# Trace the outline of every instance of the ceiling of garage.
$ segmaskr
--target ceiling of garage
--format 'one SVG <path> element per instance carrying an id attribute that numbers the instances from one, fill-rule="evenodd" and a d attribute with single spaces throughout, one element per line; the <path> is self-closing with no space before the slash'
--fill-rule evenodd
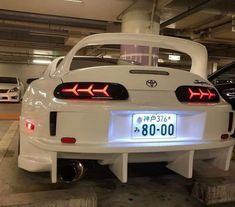
<path id="1" fill-rule="evenodd" d="M 151 13 L 153 0 L 84 0 L 80 3 L 76 3 L 70 0 L 49 0 L 45 1 L 37 0 L 1 0 L 0 5 L 0 62 L 21 63 L 30 63 L 34 57 L 39 57 L 52 58 L 60 55 L 64 55 L 78 40 L 87 35 L 103 32 L 119 32 L 120 28 L 122 15 L 129 9 L 134 7 L 139 4 L 145 2 Z M 209 53 L 210 59 L 222 63 L 228 62 L 235 59 L 235 32 L 232 32 L 232 24 L 235 24 L 232 20 L 232 16 L 235 15 L 235 0 L 159 0 L 157 12 L 161 20 L 161 34 L 186 38 L 201 42 L 207 46 Z"/>

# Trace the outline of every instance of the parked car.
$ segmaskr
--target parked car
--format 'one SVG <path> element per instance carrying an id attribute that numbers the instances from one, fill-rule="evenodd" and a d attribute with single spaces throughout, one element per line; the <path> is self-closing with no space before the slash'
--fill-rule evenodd
<path id="1" fill-rule="evenodd" d="M 230 103 L 234 111 L 235 109 L 235 61 L 231 63 L 224 66 L 217 71 L 210 75 L 209 74 L 208 80 L 212 82 L 215 86 L 223 98 L 229 103 Z M 234 115 L 232 114 L 234 113 L 230 113 L 230 119 L 232 120 Z M 235 137 L 235 130 L 234 133 L 230 136 Z"/>
<path id="2" fill-rule="evenodd" d="M 231 104 L 234 110 L 235 110 L 235 61 L 229 64 L 228 64 L 221 68 L 217 71 L 209 76 L 208 79 L 208 80 L 212 82 L 218 90 L 223 98 L 229 103 Z"/>
<path id="3" fill-rule="evenodd" d="M 41 78 L 32 82 L 24 95 L 20 120 L 20 148 L 18 160 L 18 167 L 31 172 L 39 172 L 50 171 L 52 183 L 57 182 L 57 174 L 63 180 L 68 182 L 81 177 L 84 172 L 84 163 L 88 160 L 93 160 L 102 165 L 109 165 L 110 170 L 123 182 L 127 182 L 128 172 L 128 163 L 167 162 L 168 168 L 188 178 L 192 177 L 194 159 L 201 159 L 223 170 L 228 170 L 235 140 L 229 137 L 232 131 L 229 115 L 232 111 L 231 106 L 222 99 L 213 85 L 207 79 L 207 53 L 205 47 L 198 43 L 183 39 L 157 35 L 141 34 L 106 34 L 93 35 L 81 40 L 66 56 L 55 59 L 49 66 Z M 192 59 L 192 64 L 190 72 L 168 68 L 135 64 L 135 62 L 103 57 L 75 57 L 80 50 L 89 52 L 94 51 L 98 54 L 97 50 L 104 48 L 122 48 L 123 45 L 133 45 L 137 48 L 148 48 L 147 52 L 154 48 L 162 48 L 181 51 L 189 55 Z M 150 64 L 152 59 L 147 56 Z M 139 59 L 141 54 L 136 55 Z"/>
<path id="4" fill-rule="evenodd" d="M 14 77 L 0 77 L 0 102 L 20 102 L 21 99 L 24 91 L 24 87 L 22 83 L 18 78 Z"/>

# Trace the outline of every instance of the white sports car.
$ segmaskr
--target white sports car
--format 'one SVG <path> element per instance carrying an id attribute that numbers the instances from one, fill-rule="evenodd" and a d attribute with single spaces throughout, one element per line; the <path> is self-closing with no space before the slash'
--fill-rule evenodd
<path id="1" fill-rule="evenodd" d="M 24 91 L 24 87 L 23 85 L 18 78 L 12 77 L 0 77 L 0 102 L 20 102 L 22 96 Z"/>
<path id="2" fill-rule="evenodd" d="M 167 162 L 168 168 L 188 178 L 192 177 L 194 159 L 201 159 L 223 170 L 228 170 L 235 139 L 229 138 L 234 126 L 232 108 L 220 96 L 212 84 L 206 80 L 207 60 L 207 53 L 205 47 L 197 43 L 186 40 L 170 37 L 145 34 L 112 34 L 97 34 L 83 39 L 64 57 L 58 58 L 53 61 L 45 72 L 43 77 L 33 82 L 28 88 L 23 99 L 22 110 L 20 121 L 20 149 L 17 166 L 31 172 L 51 171 L 52 183 L 57 182 L 57 174 L 65 181 L 71 181 L 82 176 L 84 169 L 84 163 L 88 160 L 95 160 L 102 165 L 108 165 L 113 173 L 123 182 L 127 182 L 128 172 L 128 163 Z M 81 54 L 89 54 L 102 48 L 112 48 L 114 52 L 120 49 L 123 58 L 123 47 L 129 47 L 147 48 L 151 52 L 155 48 L 165 48 L 186 53 L 192 58 L 191 72 L 155 66 L 146 66 L 130 61 L 109 58 L 89 57 L 77 57 L 79 50 Z M 148 54 L 148 63 L 153 62 Z"/>

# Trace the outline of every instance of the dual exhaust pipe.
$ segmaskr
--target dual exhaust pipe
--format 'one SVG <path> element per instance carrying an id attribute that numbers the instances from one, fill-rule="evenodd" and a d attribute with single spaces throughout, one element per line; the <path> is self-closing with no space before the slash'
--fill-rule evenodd
<path id="1" fill-rule="evenodd" d="M 78 160 L 70 160 L 62 159 L 64 160 L 60 160 L 58 164 L 58 174 L 59 178 L 62 182 L 69 183 L 77 181 L 81 179 L 84 175 L 86 171 L 86 167 L 85 167 L 84 163 Z"/>

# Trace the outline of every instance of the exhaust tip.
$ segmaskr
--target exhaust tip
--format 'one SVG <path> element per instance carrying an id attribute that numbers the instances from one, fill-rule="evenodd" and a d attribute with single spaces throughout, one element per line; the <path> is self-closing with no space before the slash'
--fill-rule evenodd
<path id="1" fill-rule="evenodd" d="M 64 182 L 68 183 L 77 181 L 77 180 L 81 179 L 84 174 L 85 171 L 84 166 L 80 161 L 68 161 L 68 162 L 63 164 L 60 168 L 59 171 L 60 175 L 60 179 Z"/>

